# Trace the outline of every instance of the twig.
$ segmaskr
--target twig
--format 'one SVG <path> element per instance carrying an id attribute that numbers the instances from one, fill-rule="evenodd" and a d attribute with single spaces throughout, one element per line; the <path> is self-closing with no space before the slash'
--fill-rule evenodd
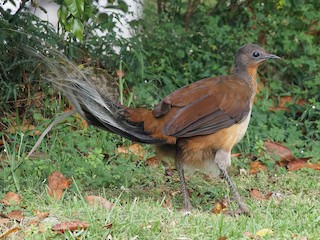
<path id="1" fill-rule="evenodd" d="M 29 153 L 26 158 L 29 158 L 35 151 L 39 146 L 41 143 L 43 139 L 50 130 L 61 121 L 66 118 L 76 113 L 76 110 L 73 109 L 73 110 L 68 111 L 64 113 L 60 116 L 55 119 L 44 131 L 39 138 L 36 143 L 33 147 Z"/>

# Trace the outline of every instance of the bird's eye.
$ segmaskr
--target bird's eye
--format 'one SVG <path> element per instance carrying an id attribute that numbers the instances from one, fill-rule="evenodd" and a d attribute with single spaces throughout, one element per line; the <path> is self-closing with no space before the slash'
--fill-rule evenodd
<path id="1" fill-rule="evenodd" d="M 259 57 L 260 56 L 259 52 L 254 52 L 253 55 L 253 57 Z"/>

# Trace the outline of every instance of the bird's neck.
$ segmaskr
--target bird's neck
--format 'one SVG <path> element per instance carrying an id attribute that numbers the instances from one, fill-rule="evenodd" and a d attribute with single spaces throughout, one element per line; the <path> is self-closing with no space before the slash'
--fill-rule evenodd
<path id="1" fill-rule="evenodd" d="M 257 90 L 257 73 L 258 65 L 253 65 L 248 67 L 246 66 L 242 66 L 238 64 L 236 64 L 234 70 L 234 75 L 241 78 L 242 79 L 246 82 L 248 83 L 252 90 L 252 102 L 253 100 Z"/>
<path id="2" fill-rule="evenodd" d="M 253 65 L 248 67 L 246 66 L 240 66 L 237 64 L 234 69 L 234 75 L 235 75 L 246 81 L 253 89 L 255 93 L 257 86 L 257 73 L 258 65 Z"/>

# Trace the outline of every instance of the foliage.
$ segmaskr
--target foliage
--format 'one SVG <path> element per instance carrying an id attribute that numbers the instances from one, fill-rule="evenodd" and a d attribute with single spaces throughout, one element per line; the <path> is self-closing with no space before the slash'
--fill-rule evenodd
<path id="1" fill-rule="evenodd" d="M 311 152 L 313 156 L 319 155 L 319 135 L 318 130 L 319 124 L 318 117 L 320 113 L 319 103 L 320 99 L 319 89 L 320 79 L 318 62 L 320 61 L 318 11 L 319 7 L 319 1 L 285 1 L 219 1 L 215 3 L 204 2 L 196 6 L 190 18 L 190 22 L 186 28 L 186 18 L 191 5 L 195 6 L 196 1 L 160 1 L 161 9 L 146 12 L 143 28 L 132 48 L 131 54 L 124 52 L 124 60 L 128 66 L 127 81 L 132 85 L 137 97 L 135 103 L 139 105 L 153 105 L 161 98 L 178 88 L 202 78 L 211 76 L 228 74 L 232 73 L 233 56 L 239 46 L 249 42 L 257 43 L 264 46 L 269 51 L 282 57 L 284 61 L 278 62 L 270 62 L 262 66 L 259 71 L 260 81 L 260 90 L 253 112 L 253 116 L 249 130 L 249 135 L 238 147 L 237 151 L 254 151 L 254 141 L 266 139 L 285 143 L 289 147 L 295 148 L 296 153 Z M 289 95 L 293 100 L 287 104 L 285 111 L 270 112 L 270 108 L 277 106 L 281 98 Z M 303 104 L 297 104 L 299 100 L 303 100 Z"/>
<path id="2" fill-rule="evenodd" d="M 99 11 L 98 4 L 99 6 L 99 1 L 95 0 L 86 1 L 84 0 L 55 0 L 60 6 L 58 13 L 59 21 L 66 32 L 69 32 L 75 37 L 82 42 L 85 33 L 86 35 L 92 31 L 87 29 L 90 28 L 97 30 L 107 30 L 111 33 L 114 33 L 115 22 L 114 19 L 118 14 L 107 13 Z M 106 9 L 115 9 L 120 10 L 124 13 L 128 12 L 128 6 L 125 1 L 121 0 L 115 1 L 106 2 L 108 3 L 102 8 Z"/>
<path id="3" fill-rule="evenodd" d="M 33 48 L 40 47 L 39 42 L 34 40 L 37 37 L 44 37 L 47 39 L 48 43 L 54 46 L 57 44 L 57 36 L 51 26 L 46 22 L 42 22 L 33 15 L 26 12 L 20 12 L 18 17 L 6 19 L 0 19 L 0 43 L 0 53 L 2 57 L 0 63 L 1 63 L 0 68 L 0 105 L 6 107 L 9 100 L 16 100 L 23 96 L 28 97 L 31 91 L 34 91 L 39 88 L 37 83 L 36 89 L 33 89 L 30 84 L 30 78 L 34 81 L 39 78 L 39 73 L 37 71 L 33 71 L 36 67 L 38 63 L 20 51 L 19 46 L 28 46 Z"/>
<path id="4" fill-rule="evenodd" d="M 130 40 L 118 39 L 115 32 L 116 14 L 98 14 L 93 1 L 56 0 L 61 5 L 60 16 L 63 32 L 58 34 L 51 25 L 22 10 L 13 15 L 1 10 L 0 29 L 0 80 L 0 104 L 6 111 L 1 119 L 0 132 L 0 199 L 9 191 L 19 192 L 24 199 L 20 208 L 29 218 L 37 211 L 49 212 L 61 221 L 78 219 L 90 222 L 88 230 L 78 232 L 85 238 L 164 238 L 193 238 L 197 239 L 216 238 L 241 239 L 246 232 L 253 234 L 264 228 L 272 229 L 274 233 L 266 238 L 274 239 L 305 238 L 319 238 L 319 213 L 319 171 L 308 169 L 288 173 L 284 167 L 280 167 L 266 155 L 264 141 L 269 140 L 280 142 L 291 150 L 294 156 L 312 156 L 317 161 L 320 153 L 320 110 L 319 87 L 320 83 L 319 66 L 319 1 L 287 0 L 257 1 L 238 1 L 158 0 L 156 6 L 146 0 L 144 20 L 131 22 L 137 34 Z M 232 58 L 238 47 L 246 42 L 257 42 L 271 52 L 283 57 L 284 61 L 265 64 L 260 69 L 260 87 L 248 132 L 235 151 L 243 153 L 241 158 L 232 160 L 231 174 L 252 210 L 253 217 L 241 216 L 234 221 L 223 215 L 210 215 L 215 199 L 231 198 L 231 193 L 224 181 L 204 179 L 202 175 L 195 175 L 189 182 L 192 201 L 197 208 L 192 216 L 186 217 L 174 209 L 169 211 L 171 200 L 173 206 L 181 206 L 182 196 L 176 192 L 179 188 L 177 172 L 171 170 L 171 176 L 161 164 L 154 167 L 147 166 L 148 162 L 129 154 L 119 154 L 116 148 L 129 143 L 114 134 L 83 126 L 77 117 L 71 117 L 55 127 L 43 141 L 34 158 L 24 158 L 38 137 L 37 132 L 45 129 L 54 114 L 63 110 L 67 104 L 56 92 L 39 84 L 41 73 L 38 60 L 27 55 L 17 47 L 24 46 L 43 50 L 44 46 L 51 46 L 61 51 L 77 64 L 104 68 L 113 73 L 118 68 L 125 71 L 125 76 L 120 82 L 121 93 L 128 93 L 126 83 L 133 94 L 132 104 L 151 107 L 161 98 L 177 88 L 205 77 L 230 73 L 232 69 Z M 75 181 L 59 203 L 51 200 L 46 192 L 47 178 L 53 171 L 60 171 Z M 84 204 L 83 192 L 97 192 L 117 204 L 110 213 Z M 35 226 L 25 225 L 30 221 L 21 221 L 19 227 L 25 237 L 30 239 L 58 237 L 53 235 L 50 227 L 41 231 Z M 254 175 L 248 175 L 250 161 L 245 153 L 251 153 L 268 166 L 267 170 Z M 257 201 L 249 197 L 249 188 L 280 194 L 280 198 L 271 197 L 270 201 Z M 31 98 L 32 92 L 43 91 L 48 94 L 39 104 Z M 122 1 L 115 1 L 112 6 L 128 12 Z M 14 208 L 0 205 L 0 210 L 4 215 Z M 285 96 L 291 99 L 282 108 L 278 108 Z M 67 231 L 63 237 L 80 238 Z M 35 129 L 26 131 L 24 126 L 31 124 Z M 106 227 L 109 221 L 114 224 L 110 229 Z M 16 100 L 27 99 L 26 105 Z M 114 47 L 120 49 L 121 56 L 117 54 Z M 102 31 L 107 31 L 106 35 L 97 35 Z M 129 93 L 122 98 L 131 98 Z M 19 129 L 12 132 L 8 129 Z M 43 46 L 42 39 L 47 43 Z M 168 205 L 163 209 L 164 202 Z"/>
<path id="5" fill-rule="evenodd" d="M 104 9 L 117 8 L 122 12 L 116 13 L 99 13 L 98 6 L 96 1 L 75 1 L 71 0 L 61 1 L 55 1 L 60 4 L 59 19 L 64 31 L 59 33 L 49 22 L 43 21 L 33 14 L 29 12 L 26 3 L 29 1 L 23 1 L 16 13 L 12 14 L 8 9 L 6 12 L 0 4 L 0 11 L 2 15 L 0 19 L 0 43 L 0 54 L 5 57 L 1 58 L 0 63 L 0 104 L 3 109 L 7 111 L 11 109 L 17 99 L 31 98 L 36 91 L 42 90 L 43 86 L 39 82 L 41 74 L 39 66 L 39 60 L 26 51 L 27 48 L 43 51 L 44 49 L 49 48 L 57 49 L 65 53 L 65 55 L 77 64 L 84 64 L 94 66 L 103 67 L 112 72 L 118 66 L 120 59 L 116 52 L 117 48 L 125 47 L 127 43 L 118 38 L 116 34 L 116 24 L 121 14 L 128 12 L 128 6 L 122 1 L 117 1 L 117 3 L 105 5 Z M 37 2 L 31 1 L 33 5 L 37 7 Z M 42 11 L 47 12 L 43 7 L 38 6 Z"/>

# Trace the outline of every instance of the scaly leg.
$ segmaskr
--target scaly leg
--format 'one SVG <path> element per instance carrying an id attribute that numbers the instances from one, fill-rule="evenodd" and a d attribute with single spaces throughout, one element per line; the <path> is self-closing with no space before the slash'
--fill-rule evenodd
<path id="1" fill-rule="evenodd" d="M 228 174 L 227 170 L 224 168 L 220 168 L 220 170 L 222 174 L 226 180 L 230 188 L 231 188 L 234 195 L 239 206 L 239 211 L 234 212 L 234 214 L 240 213 L 244 213 L 245 214 L 249 213 L 249 209 L 245 203 L 244 203 L 239 194 L 235 186 L 231 180 L 231 179 Z"/>
<path id="2" fill-rule="evenodd" d="M 219 169 L 223 176 L 226 180 L 234 195 L 237 202 L 239 206 L 239 210 L 238 210 L 234 212 L 229 212 L 232 213 L 233 215 L 235 214 L 242 213 L 246 214 L 249 213 L 249 209 L 245 203 L 243 201 L 240 196 L 227 171 L 226 166 L 230 164 L 231 158 L 231 153 L 221 149 L 216 152 L 215 160 L 218 165 Z"/>
<path id="3" fill-rule="evenodd" d="M 191 212 L 192 208 L 192 203 L 191 205 L 189 194 L 187 189 L 186 182 L 184 174 L 183 163 L 179 156 L 177 156 L 175 160 L 176 164 L 176 167 L 178 171 L 181 186 L 182 196 L 183 194 L 184 211 L 187 213 Z"/>

